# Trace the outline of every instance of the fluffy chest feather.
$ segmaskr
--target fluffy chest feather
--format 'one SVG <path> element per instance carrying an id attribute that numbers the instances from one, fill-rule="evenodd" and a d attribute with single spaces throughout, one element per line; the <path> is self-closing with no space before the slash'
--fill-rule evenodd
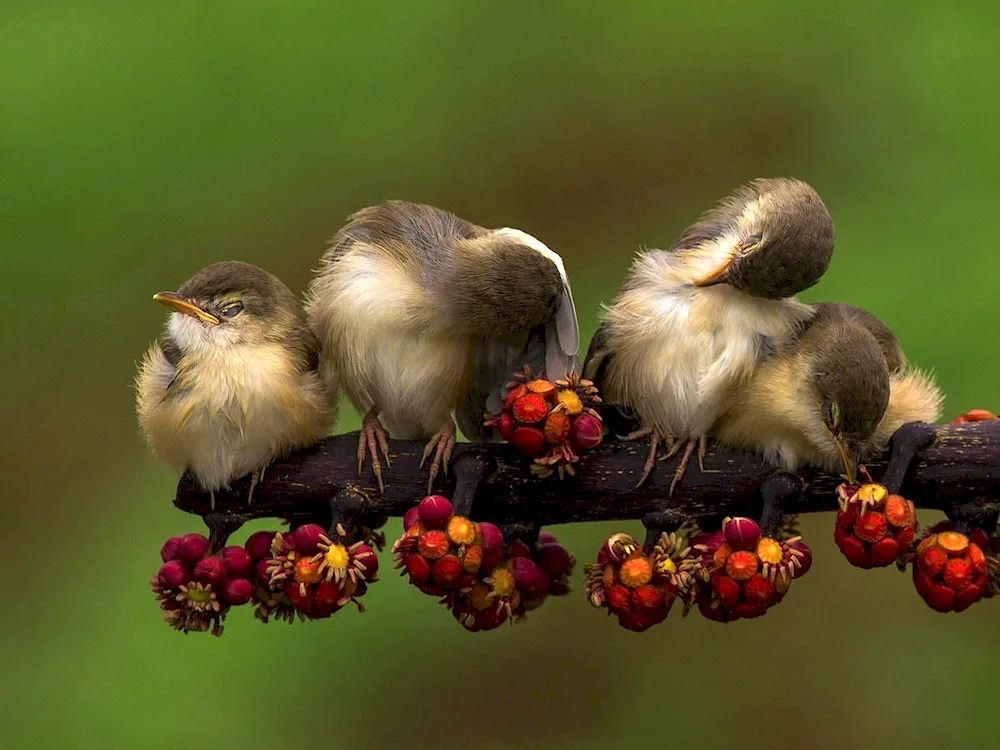
<path id="1" fill-rule="evenodd" d="M 694 437 L 706 433 L 741 383 L 745 382 L 768 349 L 791 336 L 798 321 L 808 314 L 808 308 L 793 300 L 774 301 L 752 298 L 724 285 L 705 288 L 680 285 L 654 288 L 640 287 L 625 294 L 609 315 L 615 354 L 609 366 L 609 378 L 614 398 L 635 407 L 648 425 L 677 438 Z"/>
<path id="2" fill-rule="evenodd" d="M 184 357 L 174 373 L 161 353 L 147 364 L 149 388 L 144 416 L 144 427 L 156 453 L 180 470 L 190 469 L 207 490 L 226 486 L 231 480 L 260 468 L 278 455 L 319 438 L 324 433 L 332 404 L 326 403 L 319 388 L 305 384 L 289 358 L 279 345 L 253 348 L 231 347 L 194 358 Z M 154 383 L 165 385 L 171 380 L 171 385 L 156 393 Z"/>

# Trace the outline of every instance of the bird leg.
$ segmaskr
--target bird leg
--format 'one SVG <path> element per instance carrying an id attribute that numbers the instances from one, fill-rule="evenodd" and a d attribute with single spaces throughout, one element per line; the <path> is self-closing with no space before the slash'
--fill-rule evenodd
<path id="1" fill-rule="evenodd" d="M 251 481 L 248 492 L 247 505 L 252 507 L 252 500 L 254 489 L 259 483 L 263 481 L 267 467 L 266 463 L 258 472 L 253 472 L 251 475 Z"/>
<path id="2" fill-rule="evenodd" d="M 638 440 L 648 436 L 650 437 L 650 450 L 645 463 L 643 473 L 636 487 L 640 486 L 647 480 L 651 473 L 656 461 L 659 446 L 661 441 L 666 443 L 670 456 L 675 450 L 676 441 L 672 438 L 662 436 L 658 431 L 651 427 L 647 427 L 634 431 L 624 438 L 629 441 Z"/>
<path id="3" fill-rule="evenodd" d="M 429 468 L 428 495 L 432 492 L 433 483 L 442 465 L 446 474 L 448 470 L 448 465 L 455 447 L 457 430 L 455 423 L 450 418 L 431 438 L 425 446 L 420 464 L 422 469 L 433 450 L 434 456 Z"/>
<path id="4" fill-rule="evenodd" d="M 699 469 L 702 473 L 706 473 L 710 474 L 715 473 L 721 473 L 721 470 L 710 470 L 705 468 L 704 461 L 707 451 L 707 436 L 701 435 L 698 439 L 698 457 Z"/>
<path id="5" fill-rule="evenodd" d="M 378 412 L 377 407 L 373 407 L 364 416 L 359 438 L 357 454 L 358 464 L 358 475 L 361 476 L 364 466 L 366 455 L 370 455 L 372 462 L 372 470 L 377 480 L 380 492 L 384 492 L 384 483 L 382 475 L 382 467 L 379 458 L 379 448 L 383 454 L 387 468 L 391 467 L 389 453 L 388 436 L 378 419 Z"/>
<path id="6" fill-rule="evenodd" d="M 677 483 L 686 471 L 688 463 L 696 448 L 698 443 L 697 439 L 689 439 L 685 444 L 684 450 L 679 463 L 676 469 L 668 491 L 668 498 L 673 496 Z M 670 455 L 677 452 L 675 450 Z"/>

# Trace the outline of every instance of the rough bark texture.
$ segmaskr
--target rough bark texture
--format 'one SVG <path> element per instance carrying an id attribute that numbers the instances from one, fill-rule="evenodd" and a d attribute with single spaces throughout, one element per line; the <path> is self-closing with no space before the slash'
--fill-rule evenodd
<path id="1" fill-rule="evenodd" d="M 459 476 L 457 507 L 475 501 L 472 517 L 501 524 L 524 523 L 545 525 L 640 518 L 662 508 L 677 459 L 659 462 L 651 478 L 642 487 L 636 488 L 648 447 L 645 442 L 609 442 L 581 457 L 575 477 L 541 479 L 531 474 L 529 461 L 507 444 L 459 444 L 450 473 L 439 478 L 435 491 L 452 498 Z M 179 509 L 237 527 L 251 518 L 329 518 L 331 500 L 343 490 L 370 516 L 400 516 L 426 494 L 426 473 L 419 468 L 422 443 L 391 441 L 392 465 L 385 473 L 385 493 L 380 495 L 370 470 L 357 477 L 357 432 L 325 439 L 320 445 L 273 464 L 253 491 L 253 505 L 246 506 L 248 480 L 237 483 L 231 493 L 217 493 L 215 513 L 211 511 L 209 495 L 201 491 L 188 475 L 181 479 L 174 503 Z M 902 440 L 899 432 L 892 447 L 900 460 L 886 458 L 866 463 L 874 478 L 882 478 L 890 464 L 884 483 L 913 500 L 919 507 L 951 511 L 962 506 L 973 506 L 993 517 L 1000 502 L 1000 420 L 923 428 L 926 439 L 933 429 L 934 441 L 918 458 L 910 462 L 914 439 Z M 751 454 L 709 451 L 705 466 L 719 473 L 701 473 L 694 464 L 679 484 L 669 506 L 689 517 L 714 517 L 726 515 L 760 515 L 760 486 L 775 470 Z M 784 502 L 783 511 L 790 514 L 836 510 L 835 487 L 843 480 L 838 476 L 805 468 L 799 475 L 807 483 L 804 493 Z"/>

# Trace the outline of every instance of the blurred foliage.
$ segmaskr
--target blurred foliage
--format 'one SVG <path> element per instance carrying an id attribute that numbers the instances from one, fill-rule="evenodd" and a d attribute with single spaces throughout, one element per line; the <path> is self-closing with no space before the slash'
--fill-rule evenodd
<path id="1" fill-rule="evenodd" d="M 550 3 L 517 10 L 498 2 L 117 4 L 83 0 L 69 3 L 7 2 L 0 20 L 0 270 L 3 278 L 0 392 L 4 617 L 0 731 L 5 748 L 310 747 L 605 747 L 614 742 L 726 748 L 766 742 L 771 748 L 995 747 L 985 687 L 1000 666 L 995 603 L 950 618 L 929 612 L 902 576 L 854 571 L 835 552 L 831 517 L 807 518 L 802 527 L 818 555 L 813 572 L 766 620 L 727 627 L 679 617 L 643 637 L 621 631 L 576 596 L 547 602 L 524 626 L 476 636 L 463 633 L 445 611 L 388 573 L 366 598 L 371 611 L 287 629 L 235 612 L 223 639 L 175 634 L 162 625 L 147 586 L 163 538 L 200 527 L 170 506 L 176 480 L 146 453 L 135 428 L 130 385 L 135 363 L 164 321 L 150 297 L 217 259 L 240 258 L 265 266 L 301 291 L 329 235 L 358 207 L 396 196 L 434 203 L 486 225 L 522 227 L 562 253 L 572 276 L 585 336 L 594 330 L 599 303 L 611 300 L 636 249 L 665 244 L 723 193 L 752 176 L 791 174 L 815 184 L 837 220 L 838 244 L 832 269 L 805 299 L 840 299 L 870 308 L 896 330 L 913 361 L 935 370 L 948 395 L 948 417 L 972 407 L 997 408 L 998 349 L 980 344 L 997 317 L 995 242 L 986 220 L 994 211 L 1000 150 L 995 133 L 1000 56 L 994 32 L 1000 13 L 992 3 L 910 3 L 896 11 L 855 0 L 822 7 L 790 3 Z M 583 564 L 615 525 L 557 528 Z M 357 428 L 350 410 L 338 429 Z"/>

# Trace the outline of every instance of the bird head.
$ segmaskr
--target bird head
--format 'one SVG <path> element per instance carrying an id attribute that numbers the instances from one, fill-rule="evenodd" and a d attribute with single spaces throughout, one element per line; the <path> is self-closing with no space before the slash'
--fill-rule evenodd
<path id="1" fill-rule="evenodd" d="M 813 434 L 817 436 L 822 451 L 832 459 L 840 461 L 849 482 L 855 482 L 858 461 L 875 432 L 886 411 L 890 390 L 890 374 L 884 355 L 876 340 L 867 330 L 855 325 L 824 326 L 804 343 L 806 352 L 811 358 L 811 381 L 814 386 L 809 396 L 814 423 Z"/>
<path id="2" fill-rule="evenodd" d="M 169 335 L 182 351 L 246 344 L 253 345 L 271 341 L 280 342 L 299 322 L 301 314 L 294 296 L 284 284 L 274 276 L 251 264 L 234 261 L 226 261 L 213 264 L 201 270 L 181 285 L 176 292 L 158 292 L 152 299 L 173 310 L 168 325 Z"/>
<path id="3" fill-rule="evenodd" d="M 695 286 L 702 287 L 726 284 L 748 295 L 768 299 L 791 297 L 814 285 L 829 267 L 835 243 L 834 225 L 826 206 L 813 188 L 804 182 L 786 178 L 756 179 L 739 188 L 724 199 L 697 224 L 688 229 L 675 245 L 694 246 L 699 259 Z"/>

